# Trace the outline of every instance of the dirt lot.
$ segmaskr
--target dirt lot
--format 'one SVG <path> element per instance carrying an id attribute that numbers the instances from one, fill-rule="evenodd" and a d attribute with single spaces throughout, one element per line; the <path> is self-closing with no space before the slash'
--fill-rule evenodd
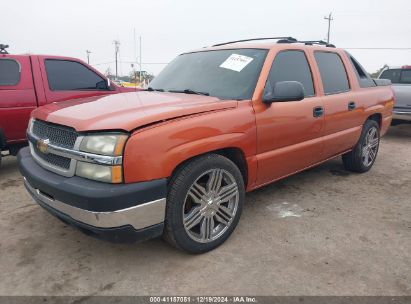
<path id="1" fill-rule="evenodd" d="M 251 193 L 246 196 L 246 204 L 240 224 L 229 240 L 217 250 L 200 256 L 187 255 L 172 248 L 160 239 L 132 245 L 116 245 L 93 239 L 64 224 L 33 203 L 23 187 L 15 157 L 4 158 L 0 174 L 0 295 L 171 295 L 358 295 L 411 295 L 411 124 L 392 128 L 383 140 L 377 161 L 372 171 L 364 175 L 352 174 L 344 171 L 340 159 L 335 159 L 315 168 Z"/>

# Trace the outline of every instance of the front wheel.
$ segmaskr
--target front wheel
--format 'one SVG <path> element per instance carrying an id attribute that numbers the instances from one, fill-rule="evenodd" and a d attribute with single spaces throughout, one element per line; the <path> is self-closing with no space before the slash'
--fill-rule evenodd
<path id="1" fill-rule="evenodd" d="M 373 120 L 367 120 L 363 127 L 362 133 L 359 141 L 353 150 L 343 155 L 342 157 L 345 168 L 350 171 L 357 172 L 361 173 L 369 171 L 373 165 L 376 159 L 379 147 L 380 137 L 380 133 L 379 126 L 377 122 Z"/>
<path id="2" fill-rule="evenodd" d="M 225 157 L 217 154 L 209 154 L 188 162 L 173 176 L 170 182 L 166 211 L 165 228 L 164 236 L 169 243 L 178 248 L 193 253 L 203 253 L 218 247 L 228 238 L 238 223 L 242 210 L 245 194 L 243 178 L 239 169 L 234 163 Z"/>

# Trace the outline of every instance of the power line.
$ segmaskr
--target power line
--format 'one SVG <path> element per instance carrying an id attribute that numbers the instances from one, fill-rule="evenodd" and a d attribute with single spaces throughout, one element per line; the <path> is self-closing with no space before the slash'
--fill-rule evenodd
<path id="1" fill-rule="evenodd" d="M 403 50 L 408 51 L 406 50 L 411 50 L 411 47 L 341 47 L 341 48 L 349 50 L 399 50 L 399 51 Z M 166 65 L 170 62 L 143 62 L 140 64 L 149 65 Z M 106 61 L 108 62 L 93 63 L 92 65 L 94 66 L 105 65 L 115 63 L 115 61 Z M 141 63 L 138 60 L 134 61 L 122 61 L 122 63 L 134 63 L 139 64 Z"/>
<path id="2" fill-rule="evenodd" d="M 91 65 L 96 66 L 102 65 L 114 63 L 116 61 L 111 61 L 109 62 L 105 62 L 93 64 Z"/>
<path id="3" fill-rule="evenodd" d="M 367 50 L 411 50 L 411 47 L 402 47 L 398 48 L 388 47 L 354 47 L 350 48 L 343 48 L 346 49 L 350 49 Z"/>
<path id="4" fill-rule="evenodd" d="M 142 62 L 142 64 L 147 65 L 166 65 L 170 62 Z M 111 61 L 107 62 L 104 62 L 92 64 L 94 66 L 96 66 L 108 64 L 115 63 L 115 61 Z M 138 63 L 139 65 L 139 62 L 133 61 L 122 61 L 122 63 Z"/>

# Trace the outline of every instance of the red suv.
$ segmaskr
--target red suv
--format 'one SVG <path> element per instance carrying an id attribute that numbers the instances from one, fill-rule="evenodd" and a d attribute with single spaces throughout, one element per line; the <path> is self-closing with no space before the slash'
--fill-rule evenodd
<path id="1" fill-rule="evenodd" d="M 3 45 L 0 55 L 0 151 L 9 150 L 10 154 L 16 155 L 20 147 L 26 144 L 26 132 L 30 114 L 35 108 L 43 105 L 66 100 L 126 92 L 136 90 L 132 88 L 123 88 L 112 83 L 103 75 L 79 59 L 57 56 L 31 55 L 15 55 L 7 54 Z"/>

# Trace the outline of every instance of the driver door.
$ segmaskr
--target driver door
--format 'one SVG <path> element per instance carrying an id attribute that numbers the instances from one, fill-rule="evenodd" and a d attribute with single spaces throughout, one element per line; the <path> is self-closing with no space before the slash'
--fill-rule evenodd
<path id="1" fill-rule="evenodd" d="M 108 87 L 106 78 L 98 73 L 90 67 L 82 63 L 82 62 L 70 59 L 64 59 L 52 57 L 39 56 L 40 66 L 42 77 L 44 80 L 44 87 L 47 103 L 72 99 L 94 96 L 106 95 L 120 92 L 116 86 Z"/>
<path id="2" fill-rule="evenodd" d="M 264 90 L 269 90 L 274 87 L 275 83 L 281 81 L 298 81 L 304 86 L 305 98 L 299 101 L 280 101 L 269 104 L 259 101 L 254 103 L 257 129 L 257 155 L 258 169 L 256 186 L 260 186 L 302 170 L 320 161 L 323 148 L 321 138 L 324 125 L 324 107 L 322 97 L 317 95 L 319 89 L 314 85 L 313 76 L 306 53 L 302 50 L 281 50 L 275 57 Z"/>

